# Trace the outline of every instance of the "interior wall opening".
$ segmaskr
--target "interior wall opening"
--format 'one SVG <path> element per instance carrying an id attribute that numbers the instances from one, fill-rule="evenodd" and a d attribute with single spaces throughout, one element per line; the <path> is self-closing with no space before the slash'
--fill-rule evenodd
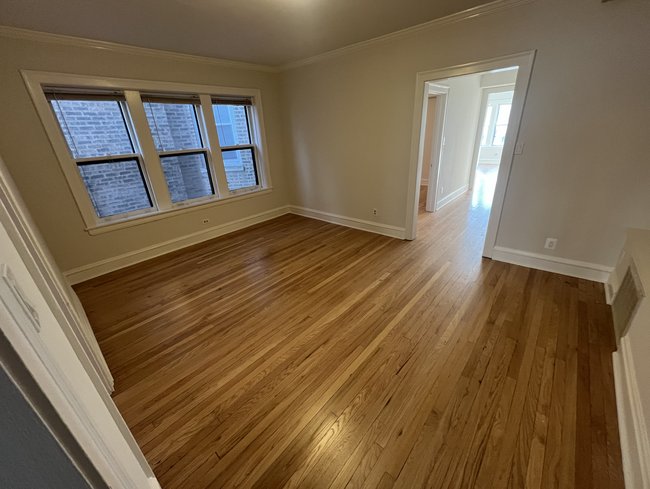
<path id="1" fill-rule="evenodd" d="M 456 200 L 466 201 L 471 210 L 482 213 L 483 227 L 487 236 L 494 195 L 500 192 L 502 206 L 510 165 L 502 172 L 503 160 L 512 160 L 531 66 L 526 67 L 525 80 L 518 81 L 520 63 L 512 62 L 512 66 L 498 66 L 491 69 L 483 69 L 502 63 L 486 62 L 477 64 L 475 71 L 464 69 L 464 73 L 454 76 L 454 68 L 439 71 L 452 74 L 445 77 L 423 79 L 424 92 L 421 117 L 420 148 L 418 200 L 422 205 L 419 212 L 435 213 Z M 500 191 L 498 181 L 502 179 Z M 517 91 L 520 95 L 515 102 Z"/>
<path id="2" fill-rule="evenodd" d="M 473 205 L 491 206 L 510 116 L 518 68 L 471 74 L 428 83 L 428 91 L 423 158 L 421 177 L 421 191 L 426 191 L 428 195 L 426 210 L 430 212 L 438 210 L 467 191 L 473 191 L 472 198 Z M 432 170 L 438 165 L 437 177 L 430 178 Z"/>

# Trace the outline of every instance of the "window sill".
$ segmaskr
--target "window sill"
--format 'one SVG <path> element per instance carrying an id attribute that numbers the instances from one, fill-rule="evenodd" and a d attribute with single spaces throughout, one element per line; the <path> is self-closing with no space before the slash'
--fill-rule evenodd
<path id="1" fill-rule="evenodd" d="M 99 235 L 115 231 L 121 229 L 144 224 L 168 218 L 189 212 L 193 212 L 207 208 L 234 202 L 271 193 L 273 188 L 266 188 L 251 191 L 207 201 L 202 201 L 175 208 L 162 211 L 125 218 L 87 227 L 86 230 L 90 235 Z"/>

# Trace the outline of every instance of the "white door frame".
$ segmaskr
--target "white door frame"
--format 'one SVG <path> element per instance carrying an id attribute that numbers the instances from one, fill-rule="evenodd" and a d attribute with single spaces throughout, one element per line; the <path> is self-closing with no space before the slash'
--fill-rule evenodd
<path id="1" fill-rule="evenodd" d="M 447 78 L 485 72 L 517 66 L 519 68 L 516 81 L 511 115 L 498 174 L 495 192 L 488 224 L 483 252 L 483 256 L 491 258 L 495 246 L 510 173 L 514 157 L 514 151 L 519 131 L 533 66 L 536 50 L 525 52 L 492 59 L 418 73 L 416 77 L 416 94 L 415 99 L 407 197 L 407 207 L 405 239 L 412 240 L 416 238 L 419 201 L 419 188 L 422 164 L 426 120 L 422 119 L 426 112 L 426 99 L 428 95 L 427 83 Z"/>
<path id="2" fill-rule="evenodd" d="M 422 162 L 430 165 L 427 195 L 426 202 L 426 211 L 431 212 L 437 209 L 438 201 L 438 187 L 440 164 L 444 149 L 444 128 L 446 116 L 447 103 L 449 88 L 431 83 L 426 83 L 428 94 L 425 100 L 423 116 L 425 121 L 427 117 L 428 103 L 428 96 L 432 95 L 436 95 L 436 113 L 434 119 L 434 132 L 432 144 L 431 158 L 429 162 Z M 426 136 L 426 122 L 425 124 L 425 138 Z"/>
<path id="3" fill-rule="evenodd" d="M 481 147 L 481 141 L 488 100 L 489 95 L 493 93 L 500 93 L 514 90 L 515 84 L 507 84 L 509 85 L 494 86 L 481 88 L 482 96 L 479 116 L 479 120 L 475 137 L 474 147 L 472 159 L 472 163 L 469 180 L 469 190 L 473 189 L 476 171 L 478 165 L 479 155 Z"/>
<path id="4" fill-rule="evenodd" d="M 64 281 L 30 216 L 6 167 L 0 157 L 0 220 L 28 272 L 64 334 L 96 391 L 100 404 L 92 406 L 93 410 L 84 402 L 81 388 L 63 373 L 26 314 L 21 314 L 19 304 L 10 311 L 0 298 L 0 334 L 4 334 L 19 357 L 69 430 L 104 480 L 114 488 L 134 489 L 161 488 L 145 457 L 109 394 L 112 390 L 112 376 L 110 390 L 96 365 L 90 358 L 95 352 L 82 342 L 87 338 L 80 323 L 83 311 L 75 311 L 74 293 Z M 101 434 L 108 431 L 112 434 L 110 439 Z M 96 416 L 103 412 L 105 416 L 98 420 Z"/>
<path id="5" fill-rule="evenodd" d="M 11 229 L 15 229 L 17 239 L 24 245 L 19 250 L 45 297 L 76 351 L 78 357 L 94 380 L 98 389 L 104 388 L 110 395 L 114 390 L 114 380 L 98 344 L 84 310 L 76 294 L 56 264 L 28 211 L 4 163 L 0 157 L 0 205 L 4 207 L 7 216 L 0 215 L 0 219 Z"/>

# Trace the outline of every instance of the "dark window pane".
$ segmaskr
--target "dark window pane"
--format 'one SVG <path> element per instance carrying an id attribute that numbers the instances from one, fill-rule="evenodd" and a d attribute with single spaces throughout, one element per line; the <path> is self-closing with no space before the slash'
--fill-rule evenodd
<path id="1" fill-rule="evenodd" d="M 152 135 L 158 152 L 173 151 L 203 148 L 193 104 L 160 103 L 153 103 L 145 102 L 144 106 Z"/>
<path id="2" fill-rule="evenodd" d="M 225 146 L 244 145 L 251 144 L 249 126 L 247 114 L 245 106 L 227 105 L 213 105 L 213 109 L 220 143 L 221 146 Z"/>
<path id="3" fill-rule="evenodd" d="M 203 197 L 214 194 L 210 178 L 207 162 L 204 153 L 196 154 L 184 154 L 173 156 L 161 157 L 161 162 L 173 203 Z"/>
<path id="4" fill-rule="evenodd" d="M 227 170 L 226 161 L 232 158 L 232 154 L 235 154 L 238 159 L 241 163 L 241 170 L 232 170 L 226 171 L 227 182 L 229 190 L 235 190 L 243 188 L 252 187 L 258 185 L 258 179 L 254 156 L 252 149 L 243 149 L 241 150 L 231 150 L 223 151 L 224 163 Z"/>
<path id="5" fill-rule="evenodd" d="M 82 158 L 115 155 L 133 154 L 134 150 L 127 130 L 120 106 L 118 101 L 104 101 L 94 100 L 90 101 L 76 100 L 52 100 L 51 103 L 64 135 L 74 158 Z"/>
<path id="6" fill-rule="evenodd" d="M 79 165 L 78 167 L 98 216 L 101 218 L 133 211 L 151 208 L 152 206 L 137 159 L 111 162 L 100 162 Z"/>

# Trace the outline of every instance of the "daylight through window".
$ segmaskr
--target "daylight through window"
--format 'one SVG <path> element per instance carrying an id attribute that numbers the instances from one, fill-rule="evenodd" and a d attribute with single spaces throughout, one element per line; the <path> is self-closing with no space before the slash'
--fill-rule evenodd
<path id="1" fill-rule="evenodd" d="M 174 93 L 166 94 L 131 91 L 60 88 L 44 88 L 47 101 L 58 123 L 60 134 L 68 149 L 69 158 L 63 158 L 63 149 L 57 151 L 63 165 L 70 165 L 62 160 L 73 161 L 75 172 L 66 174 L 86 221 L 92 220 L 94 210 L 96 224 L 170 210 L 180 206 L 218 199 L 263 188 L 259 164 L 261 153 L 257 114 L 252 97 L 223 96 Z M 89 199 L 81 195 L 84 185 Z"/>
<path id="2" fill-rule="evenodd" d="M 251 101 L 247 100 L 234 101 L 230 99 L 214 99 L 213 104 L 213 111 L 218 132 L 229 191 L 234 191 L 259 185 L 258 171 L 255 159 L 255 149 L 251 137 L 250 112 Z"/>
<path id="3" fill-rule="evenodd" d="M 215 194 L 208 162 L 207 150 L 205 150 L 198 117 L 196 104 L 179 100 L 160 100 L 149 98 L 142 98 L 149 125 L 160 159 L 173 203 L 206 197 Z"/>
<path id="4" fill-rule="evenodd" d="M 128 126 L 123 99 L 117 98 L 85 97 L 77 97 L 54 93 L 48 97 L 98 217 L 102 218 L 152 209 L 152 202 L 142 168 L 140 156 L 136 151 Z"/>

